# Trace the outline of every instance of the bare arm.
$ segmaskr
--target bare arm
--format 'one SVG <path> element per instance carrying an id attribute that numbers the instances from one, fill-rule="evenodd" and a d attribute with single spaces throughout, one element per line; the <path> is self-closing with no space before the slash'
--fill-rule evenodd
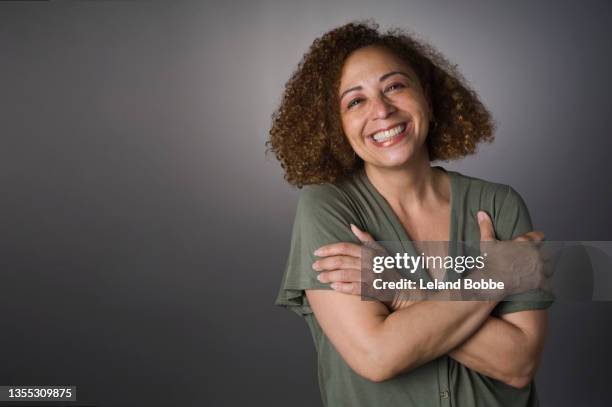
<path id="1" fill-rule="evenodd" d="M 517 388 L 527 386 L 532 380 L 535 374 L 543 347 L 547 328 L 547 310 L 530 310 L 503 315 L 499 318 L 490 316 L 476 332 L 464 342 L 447 355 L 473 370 Z M 401 309 L 408 308 L 415 303 L 408 303 L 402 304 Z"/>
<path id="2" fill-rule="evenodd" d="M 389 379 L 402 372 L 411 370 L 452 350 L 474 333 L 487 318 L 496 303 L 471 301 L 462 302 L 432 301 L 417 304 L 391 313 L 382 303 L 374 301 L 362 301 L 358 296 L 348 296 L 334 291 L 318 290 L 307 290 L 306 294 L 311 307 L 321 327 L 346 362 L 359 374 L 373 381 L 381 381 Z"/>
<path id="3" fill-rule="evenodd" d="M 449 356 L 468 367 L 482 374 L 491 377 L 518 388 L 528 385 L 534 377 L 543 347 L 546 333 L 547 319 L 547 310 L 530 310 L 503 315 L 501 318 L 489 317 L 479 330 L 462 344 L 450 352 Z"/>
<path id="4" fill-rule="evenodd" d="M 491 317 L 487 314 L 479 320 L 481 308 L 471 309 L 472 304 L 468 302 L 438 302 L 434 301 L 416 302 L 410 301 L 400 302 L 398 310 L 389 315 L 388 309 L 379 302 L 361 302 L 357 296 L 344 296 L 355 299 L 356 303 L 344 302 L 341 297 L 329 301 L 321 298 L 335 293 L 307 293 L 309 300 L 314 301 L 315 315 L 325 331 L 346 361 L 359 373 L 370 378 L 387 378 L 451 351 L 450 356 L 472 369 L 516 387 L 527 385 L 532 379 L 542 347 L 545 331 L 546 311 L 525 311 L 498 318 Z M 328 255 L 336 250 L 353 255 L 326 259 L 315 269 L 324 269 L 328 266 L 345 269 L 321 273 L 321 282 L 333 281 L 338 292 L 359 294 L 359 261 L 354 260 L 359 250 L 352 245 L 338 244 L 323 249 L 321 255 Z M 381 326 L 399 334 L 400 344 L 396 344 L 394 336 L 381 334 L 385 330 Z M 358 230 L 353 230 L 362 241 L 372 240 L 370 236 Z M 462 334 L 473 328 L 476 324 L 477 332 L 461 341 Z M 490 238 L 493 234 L 492 224 L 487 226 L 484 234 Z M 381 345 L 381 338 L 389 338 L 382 352 L 376 347 Z M 453 317 L 467 317 L 465 326 Z M 528 234 L 515 240 L 524 240 L 529 238 Z M 365 333 L 359 331 L 365 326 L 369 328 Z M 372 322 L 368 319 L 371 313 L 375 318 Z M 534 232 L 536 240 L 542 238 Z M 356 319 L 353 312 L 358 314 Z"/>

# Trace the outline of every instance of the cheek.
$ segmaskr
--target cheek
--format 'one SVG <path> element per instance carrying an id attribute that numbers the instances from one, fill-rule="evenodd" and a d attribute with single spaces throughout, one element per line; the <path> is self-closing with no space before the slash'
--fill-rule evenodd
<path id="1" fill-rule="evenodd" d="M 361 139 L 361 135 L 363 127 L 363 121 L 355 117 L 346 116 L 342 118 L 342 127 L 345 135 L 351 144 Z"/>
<path id="2" fill-rule="evenodd" d="M 415 117 L 420 128 L 424 127 L 429 121 L 430 114 L 428 106 L 424 100 L 422 101 L 413 101 L 407 108 L 413 115 Z"/>

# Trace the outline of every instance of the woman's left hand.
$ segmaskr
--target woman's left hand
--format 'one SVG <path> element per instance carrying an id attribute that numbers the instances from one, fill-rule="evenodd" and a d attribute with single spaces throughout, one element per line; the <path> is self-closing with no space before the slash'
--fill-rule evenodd
<path id="1" fill-rule="evenodd" d="M 331 288 L 339 292 L 356 295 L 360 295 L 362 287 L 362 272 L 361 274 L 363 245 L 353 243 L 341 242 L 323 246 L 316 250 L 313 254 L 322 258 L 314 262 L 312 268 L 319 272 L 318 280 L 323 283 L 331 283 Z M 371 242 L 374 244 L 375 240 L 370 234 L 361 230 L 356 226 L 351 224 L 351 230 L 362 243 Z"/>

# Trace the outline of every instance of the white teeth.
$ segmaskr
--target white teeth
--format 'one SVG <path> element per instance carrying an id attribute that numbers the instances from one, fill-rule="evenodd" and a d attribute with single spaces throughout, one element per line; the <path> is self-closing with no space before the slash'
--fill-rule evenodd
<path id="1" fill-rule="evenodd" d="M 377 142 L 381 142 L 385 141 L 390 138 L 395 136 L 405 130 L 405 124 L 401 124 L 391 129 L 385 131 L 381 131 L 377 133 L 372 136 Z"/>

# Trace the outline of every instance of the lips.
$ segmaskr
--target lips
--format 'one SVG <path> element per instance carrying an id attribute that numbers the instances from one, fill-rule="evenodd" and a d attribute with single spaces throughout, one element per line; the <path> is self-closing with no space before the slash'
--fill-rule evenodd
<path id="1" fill-rule="evenodd" d="M 372 138 L 378 142 L 382 142 L 385 141 L 390 138 L 395 136 L 404 131 L 406 127 L 405 123 L 401 123 L 389 129 L 388 129 L 376 132 L 372 137 Z"/>
<path id="2" fill-rule="evenodd" d="M 388 128 L 379 130 L 366 137 L 376 146 L 379 147 L 388 147 L 396 144 L 405 138 L 412 128 L 412 121 L 407 122 L 403 122 L 389 127 Z"/>
<path id="3" fill-rule="evenodd" d="M 406 122 L 400 122 L 383 129 L 379 129 L 369 134 L 367 137 L 371 138 L 375 136 L 375 135 L 379 135 L 393 130 L 399 127 L 407 125 L 406 124 Z"/>

